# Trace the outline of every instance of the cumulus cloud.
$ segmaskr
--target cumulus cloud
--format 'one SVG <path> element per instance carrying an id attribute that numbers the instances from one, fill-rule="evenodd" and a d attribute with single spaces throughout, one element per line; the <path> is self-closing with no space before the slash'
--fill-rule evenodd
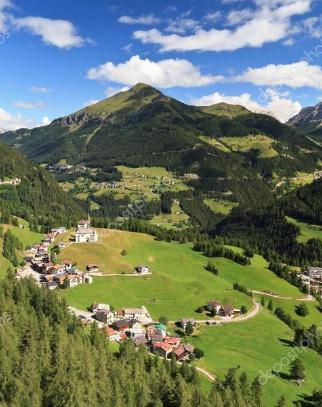
<path id="1" fill-rule="evenodd" d="M 264 86 L 278 86 L 285 85 L 293 88 L 310 87 L 318 89 L 322 89 L 322 68 L 317 65 L 310 65 L 306 60 L 291 64 L 277 64 L 279 65 L 272 64 L 259 68 L 249 68 L 243 73 L 235 78 L 236 81 L 249 82 L 255 85 Z"/>
<path id="2" fill-rule="evenodd" d="M 36 102 L 36 103 L 25 101 L 17 101 L 13 103 L 16 108 L 31 110 L 36 109 L 41 109 L 46 107 L 46 105 L 42 102 Z"/>
<path id="3" fill-rule="evenodd" d="M 154 86 L 162 88 L 181 87 L 196 87 L 209 85 L 223 80 L 223 76 L 202 75 L 199 68 L 195 66 L 189 61 L 182 59 L 167 59 L 156 62 L 146 59 L 142 59 L 137 55 L 132 57 L 124 63 L 116 64 L 109 62 L 91 69 L 87 73 L 88 79 L 104 81 L 109 81 L 131 86 L 141 82 Z"/>
<path id="4" fill-rule="evenodd" d="M 42 125 L 43 125 L 45 126 L 50 124 L 51 122 L 51 121 L 48 116 L 44 116 L 46 117 L 43 117 L 42 121 Z"/>
<path id="5" fill-rule="evenodd" d="M 128 89 L 129 91 L 129 87 L 125 86 L 120 88 L 112 87 L 108 87 L 105 92 L 105 94 L 107 97 L 111 97 L 118 93 L 127 91 Z"/>
<path id="6" fill-rule="evenodd" d="M 176 19 L 170 19 L 168 25 L 165 30 L 165 31 L 179 34 L 183 34 L 187 31 L 196 30 L 201 27 L 200 26 L 199 22 L 197 20 L 190 18 L 180 18 Z"/>
<path id="7" fill-rule="evenodd" d="M 29 16 L 31 17 L 19 18 L 13 20 L 15 27 L 19 29 L 24 29 L 30 32 L 31 34 L 40 36 L 45 44 L 55 46 L 62 49 L 69 49 L 75 47 L 79 47 L 89 41 L 78 35 L 75 26 L 70 21 L 57 19 L 50 19 L 41 17 L 37 17 Z"/>
<path id="8" fill-rule="evenodd" d="M 292 21 L 292 17 L 305 14 L 310 11 L 313 0 L 253 0 L 255 7 L 250 11 L 247 9 L 243 11 L 230 13 L 227 22 L 235 26 L 231 29 L 219 29 L 213 28 L 209 30 L 199 29 L 191 35 L 165 34 L 154 28 L 150 30 L 142 30 L 134 32 L 134 38 L 146 44 L 150 43 L 159 45 L 161 51 L 232 51 L 246 47 L 260 47 L 267 43 L 279 41 L 285 39 L 293 32 Z"/>
<path id="9" fill-rule="evenodd" d="M 20 114 L 16 114 L 14 115 L 8 112 L 4 109 L 0 107 L 0 133 L 11 130 L 17 130 L 21 128 L 32 128 L 36 126 L 36 124 L 33 119 L 24 117 Z"/>
<path id="10" fill-rule="evenodd" d="M 129 24 L 136 25 L 134 24 L 149 25 L 159 24 L 160 20 L 152 14 L 147 14 L 149 15 L 142 15 L 137 17 L 133 17 L 125 15 L 121 16 L 118 20 L 118 22 L 125 24 Z"/>
<path id="11" fill-rule="evenodd" d="M 2 33 L 6 32 L 8 28 L 7 26 L 8 16 L 7 11 L 13 6 L 10 0 L 0 0 L 0 33 Z"/>
<path id="12" fill-rule="evenodd" d="M 286 122 L 300 111 L 302 107 L 298 101 L 294 101 L 288 98 L 286 94 L 282 94 L 270 88 L 261 94 L 258 101 L 254 100 L 248 92 L 238 96 L 229 96 L 218 92 L 196 99 L 192 100 L 192 103 L 199 106 L 207 106 L 223 102 L 230 104 L 236 104 L 241 105 L 254 112 L 270 114 L 272 115 L 282 122 Z"/>

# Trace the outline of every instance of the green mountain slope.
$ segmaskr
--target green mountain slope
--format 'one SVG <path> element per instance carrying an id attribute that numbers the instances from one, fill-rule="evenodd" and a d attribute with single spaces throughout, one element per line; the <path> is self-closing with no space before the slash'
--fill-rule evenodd
<path id="1" fill-rule="evenodd" d="M 90 167 L 106 170 L 119 165 L 136 167 L 158 165 L 182 175 L 186 173 L 196 173 L 200 179 L 194 182 L 194 188 L 204 191 L 234 192 L 241 201 L 251 199 L 259 192 L 266 190 L 266 196 L 270 188 L 267 184 L 272 180 L 273 175 L 280 177 L 295 176 L 297 171 L 313 172 L 322 158 L 322 147 L 298 133 L 292 128 L 282 124 L 270 116 L 252 113 L 240 106 L 216 105 L 205 108 L 189 106 L 164 95 L 160 91 L 143 84 L 138 84 L 130 90 L 116 95 L 68 116 L 56 120 L 50 125 L 30 130 L 23 130 L 1 134 L 0 139 L 18 148 L 32 160 L 36 162 L 52 164 L 63 159 L 71 164 L 84 163 Z M 245 191 L 250 184 L 254 186 L 253 190 Z M 236 138 L 237 145 L 233 142 L 230 138 Z"/>
<path id="2" fill-rule="evenodd" d="M 63 191 L 58 185 L 55 179 L 43 169 L 34 165 L 12 148 L 0 142 L 0 154 L 1 158 L 0 165 L 0 191 L 0 211 L 6 211 L 26 219 L 32 216 L 45 219 L 52 218 L 57 220 L 66 220 L 71 221 L 83 214 L 83 210 L 76 204 L 74 200 Z M 3 182 L 14 180 L 12 179 L 18 178 L 17 185 L 8 185 Z"/>

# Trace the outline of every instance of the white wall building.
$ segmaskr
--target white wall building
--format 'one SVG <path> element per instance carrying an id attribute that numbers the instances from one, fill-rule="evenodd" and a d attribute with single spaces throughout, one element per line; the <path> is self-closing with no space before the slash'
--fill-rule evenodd
<path id="1" fill-rule="evenodd" d="M 79 228 L 81 229 L 77 229 L 75 236 L 75 242 L 78 243 L 91 243 L 96 242 L 98 241 L 98 237 L 97 233 L 94 229 L 90 228 L 87 229 L 83 228 Z"/>

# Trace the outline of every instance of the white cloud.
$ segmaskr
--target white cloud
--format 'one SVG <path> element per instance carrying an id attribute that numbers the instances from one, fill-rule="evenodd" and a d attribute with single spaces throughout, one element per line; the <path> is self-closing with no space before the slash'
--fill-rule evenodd
<path id="1" fill-rule="evenodd" d="M 318 89 L 322 89 L 322 68 L 317 65 L 310 65 L 306 60 L 291 64 L 282 64 L 276 65 L 272 64 L 259 68 L 248 68 L 243 74 L 236 77 L 235 81 L 248 82 L 260 86 L 280 86 L 285 85 L 293 88 L 310 87 Z"/>
<path id="2" fill-rule="evenodd" d="M 305 33 L 311 37 L 316 38 L 321 38 L 322 34 L 322 15 L 318 16 L 320 17 L 313 16 L 315 17 L 310 17 L 301 22 L 300 24 L 302 27 L 302 29 Z"/>
<path id="3" fill-rule="evenodd" d="M 106 96 L 109 97 L 113 96 L 118 93 L 127 91 L 128 89 L 129 91 L 129 87 L 125 86 L 120 88 L 112 87 L 108 87 L 105 92 Z"/>
<path id="4" fill-rule="evenodd" d="M 8 16 L 7 11 L 9 9 L 13 6 L 10 0 L 0 0 L 0 33 L 2 33 L 6 32 L 8 28 L 7 25 Z"/>
<path id="5" fill-rule="evenodd" d="M 210 12 L 204 16 L 204 20 L 208 21 L 209 22 L 217 22 L 222 16 L 222 15 L 221 11 L 217 10 L 219 11 L 214 11 Z"/>
<path id="6" fill-rule="evenodd" d="M 17 101 L 13 103 L 16 108 L 31 110 L 36 109 L 41 109 L 46 107 L 46 105 L 42 102 L 36 102 L 36 103 L 24 101 Z"/>
<path id="7" fill-rule="evenodd" d="M 52 90 L 46 87 L 41 87 L 31 86 L 30 89 L 32 92 L 37 93 L 50 93 L 51 91 Z"/>
<path id="8" fill-rule="evenodd" d="M 146 83 L 150 85 L 162 88 L 181 87 L 196 87 L 209 85 L 223 80 L 223 76 L 202 75 L 199 68 L 195 66 L 189 61 L 182 59 L 167 59 L 156 62 L 146 59 L 142 59 L 137 55 L 132 57 L 124 63 L 116 64 L 109 62 L 89 70 L 87 74 L 88 79 L 115 82 L 132 86 L 140 82 Z"/>
<path id="9" fill-rule="evenodd" d="M 142 15 L 138 17 L 133 17 L 125 15 L 121 16 L 118 20 L 118 22 L 125 24 L 133 24 L 152 25 L 157 24 L 161 21 L 159 19 L 152 14 L 147 14 L 149 15 Z"/>
<path id="10" fill-rule="evenodd" d="M 224 102 L 230 104 L 236 104 L 241 105 L 254 112 L 270 114 L 283 122 L 286 122 L 300 111 L 302 107 L 300 103 L 287 98 L 285 94 L 281 94 L 275 90 L 271 89 L 267 89 L 264 93 L 261 94 L 258 101 L 252 99 L 251 95 L 249 93 L 245 93 L 239 96 L 229 96 L 218 92 L 196 99 L 192 100 L 192 103 L 199 106 L 207 106 L 218 103 Z"/>
<path id="11" fill-rule="evenodd" d="M 24 117 L 20 114 L 13 115 L 2 108 L 0 108 L 0 133 L 3 132 L 11 130 L 16 130 L 22 128 L 32 128 L 36 126 L 36 124 L 33 119 L 28 118 Z"/>
<path id="12" fill-rule="evenodd" d="M 45 126 L 50 124 L 51 122 L 51 121 L 48 116 L 44 116 L 46 117 L 43 117 L 42 121 L 42 125 L 43 125 Z"/>
<path id="13" fill-rule="evenodd" d="M 179 18 L 177 19 L 170 19 L 169 23 L 165 30 L 165 31 L 179 34 L 183 34 L 187 31 L 195 30 L 200 28 L 200 26 L 199 22 L 191 18 Z"/>
<path id="14" fill-rule="evenodd" d="M 232 51 L 246 47 L 260 47 L 267 43 L 279 41 L 288 37 L 293 31 L 292 16 L 302 15 L 310 11 L 313 0 L 253 0 L 255 7 L 250 14 L 248 11 L 231 14 L 227 22 L 238 26 L 231 29 L 219 29 L 213 28 L 209 30 L 199 29 L 193 34 L 184 36 L 184 35 L 173 34 L 167 35 L 156 29 L 138 31 L 134 32 L 134 38 L 146 44 L 149 43 L 158 44 L 161 51 L 192 51 L 196 50 L 201 51 Z"/>
<path id="15" fill-rule="evenodd" d="M 40 17 L 35 17 L 31 16 L 29 17 L 14 19 L 15 26 L 19 29 L 25 29 L 35 35 L 40 36 L 45 44 L 55 46 L 62 49 L 69 49 L 73 47 L 79 47 L 88 41 L 79 36 L 75 27 L 70 21 L 64 20 L 57 20 Z"/>

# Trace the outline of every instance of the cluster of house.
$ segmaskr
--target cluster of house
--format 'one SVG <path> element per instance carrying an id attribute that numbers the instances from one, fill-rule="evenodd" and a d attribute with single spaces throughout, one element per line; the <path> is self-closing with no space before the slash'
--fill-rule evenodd
<path id="1" fill-rule="evenodd" d="M 309 267 L 307 270 L 302 273 L 298 274 L 302 281 L 308 288 L 310 293 L 312 294 L 316 293 L 322 296 L 322 268 L 318 267 Z"/>
<path id="2" fill-rule="evenodd" d="M 87 170 L 86 166 L 83 164 L 79 164 L 74 166 L 70 164 L 65 163 L 67 164 L 56 163 L 56 164 L 46 166 L 49 171 L 56 172 L 83 172 Z"/>
<path id="3" fill-rule="evenodd" d="M 88 220 L 79 220 L 77 228 L 75 234 L 75 242 L 78 243 L 93 243 L 98 241 L 98 236 L 96 230 L 91 227 L 91 223 L 89 218 Z"/>
<path id="4" fill-rule="evenodd" d="M 0 185 L 11 185 L 16 186 L 20 184 L 21 182 L 21 178 L 15 178 L 11 179 L 0 179 Z"/>
<path id="5" fill-rule="evenodd" d="M 194 351 L 194 347 L 188 344 L 182 343 L 179 337 L 168 335 L 166 326 L 161 323 L 154 323 L 146 308 L 143 306 L 139 308 L 124 308 L 113 312 L 108 304 L 100 304 L 96 303 L 91 306 L 91 311 L 96 321 L 98 322 L 107 338 L 112 342 L 121 342 L 125 340 L 132 340 L 135 346 L 144 346 L 151 352 L 159 356 L 166 358 L 174 355 L 177 360 L 189 360 Z M 86 323 L 86 318 L 80 318 Z"/>
<path id="6" fill-rule="evenodd" d="M 50 256 L 49 249 L 58 235 L 66 232 L 64 226 L 56 229 L 52 229 L 51 232 L 46 235 L 41 244 L 36 244 L 24 253 L 24 258 L 27 264 L 17 271 L 17 278 L 21 278 L 28 275 L 32 276 L 43 286 L 51 290 L 60 287 L 74 287 L 83 283 L 92 283 L 92 277 L 90 274 L 81 272 L 68 260 L 62 262 L 62 264 L 55 264 L 51 261 Z M 61 249 L 65 248 L 65 243 L 62 242 L 56 245 Z"/>
<path id="7" fill-rule="evenodd" d="M 241 314 L 241 310 L 233 307 L 232 305 L 223 305 L 220 301 L 214 300 L 210 300 L 205 307 L 206 311 L 207 311 L 213 316 L 219 316 L 223 318 L 231 318 L 235 316 L 237 316 Z"/>

